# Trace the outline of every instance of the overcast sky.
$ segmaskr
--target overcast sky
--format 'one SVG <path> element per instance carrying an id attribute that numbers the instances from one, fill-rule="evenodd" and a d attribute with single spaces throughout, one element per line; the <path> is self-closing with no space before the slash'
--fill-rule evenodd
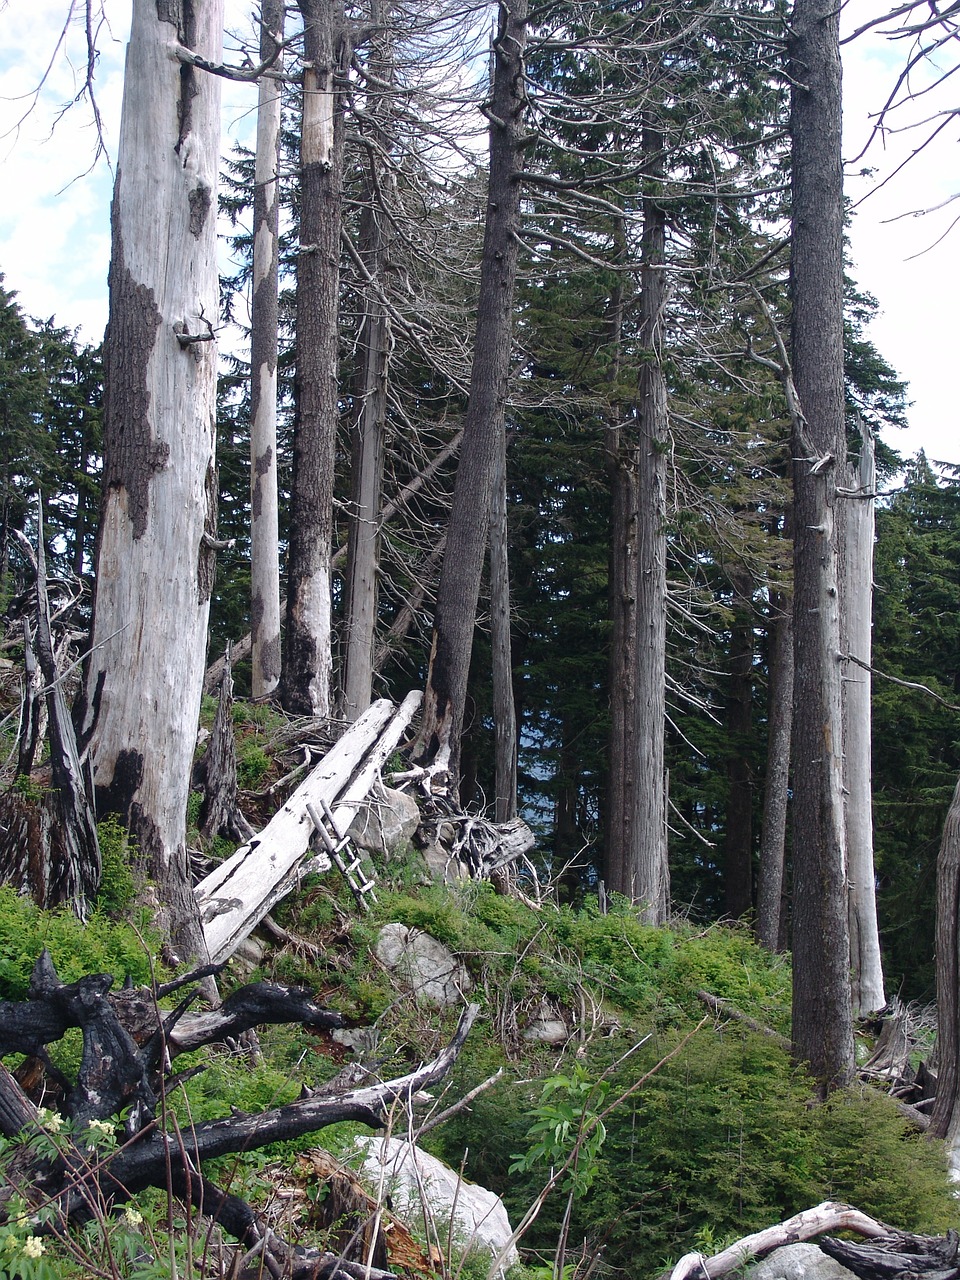
<path id="1" fill-rule="evenodd" d="M 84 103 L 56 117 L 82 86 L 85 55 L 81 22 L 74 22 L 58 54 L 54 51 L 70 0 L 0 0 L 0 152 L 5 198 L 0 209 L 0 271 L 28 314 L 80 329 L 85 339 L 99 342 L 105 324 L 111 173 L 102 159 L 90 172 L 96 137 Z M 926 134 L 906 129 L 873 144 L 865 157 L 850 168 L 847 194 L 860 201 L 850 230 L 855 279 L 880 301 L 882 313 L 870 333 L 879 350 L 910 384 L 910 431 L 897 433 L 889 442 L 907 455 L 923 447 L 931 458 L 960 464 L 957 300 L 960 295 L 960 227 L 948 234 L 953 218 L 960 216 L 960 200 L 924 217 L 912 213 L 942 205 L 960 192 L 957 120 L 898 176 L 877 189 Z M 880 109 L 906 55 L 905 41 L 892 44 L 873 34 L 845 47 L 845 153 L 852 159 L 869 136 L 871 114 Z M 116 155 L 124 48 L 129 20 L 130 0 L 105 0 L 112 28 L 101 35 L 97 93 L 111 159 Z M 225 148 L 239 134 L 248 135 L 255 92 L 252 87 L 225 84 Z M 903 113 L 903 127 L 951 107 L 952 80 L 942 90 Z M 848 0 L 843 23 L 849 31 L 876 15 L 877 0 Z M 229 0 L 238 27 L 248 7 L 239 0 Z M 34 104 L 31 94 L 51 64 L 48 81 Z M 870 178 L 857 176 L 864 166 L 876 170 Z"/>

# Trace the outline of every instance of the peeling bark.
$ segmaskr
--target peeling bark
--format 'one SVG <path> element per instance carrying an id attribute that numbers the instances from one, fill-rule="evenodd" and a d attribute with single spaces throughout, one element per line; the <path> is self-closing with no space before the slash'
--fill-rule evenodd
<path id="1" fill-rule="evenodd" d="M 135 0 L 126 69 L 118 169 L 114 195 L 109 325 L 106 333 L 105 457 L 91 651 L 78 719 L 91 751 L 100 812 L 115 811 L 131 826 L 142 864 L 170 913 L 170 930 L 186 954 L 197 954 L 201 939 L 187 875 L 185 815 L 202 684 L 215 525 L 216 350 L 209 338 L 219 310 L 214 205 L 219 151 L 219 81 L 172 58 L 171 46 L 178 41 L 210 60 L 219 62 L 223 25 L 222 0 L 174 4 Z"/>

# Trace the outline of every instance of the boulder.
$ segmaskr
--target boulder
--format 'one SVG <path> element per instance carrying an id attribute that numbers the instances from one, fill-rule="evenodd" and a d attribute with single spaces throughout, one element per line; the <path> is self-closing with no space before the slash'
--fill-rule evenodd
<path id="1" fill-rule="evenodd" d="M 454 1243 L 463 1247 L 478 1246 L 496 1255 L 511 1237 L 512 1229 L 503 1202 L 491 1191 L 463 1179 L 456 1171 L 404 1139 L 360 1136 L 355 1144 L 363 1154 L 362 1173 L 378 1194 L 381 1189 L 391 1197 L 393 1211 L 407 1222 L 422 1222 L 425 1208 L 443 1242 L 452 1231 Z M 517 1249 L 512 1245 L 503 1262 L 504 1270 L 518 1261 Z"/>
<path id="2" fill-rule="evenodd" d="M 381 786 L 360 806 L 348 832 L 350 840 L 360 848 L 387 859 L 412 838 L 420 823 L 420 812 L 416 801 L 406 793 Z"/>
<path id="3" fill-rule="evenodd" d="M 756 1265 L 747 1268 L 746 1273 L 747 1280 L 857 1280 L 851 1271 L 826 1255 L 817 1245 L 809 1243 L 798 1243 L 778 1248 Z"/>
<path id="4" fill-rule="evenodd" d="M 569 1029 L 558 1006 L 546 998 L 542 998 L 534 1016 L 523 1033 L 523 1040 L 544 1043 L 550 1045 L 559 1045 L 565 1043 L 569 1037 Z"/>
<path id="5" fill-rule="evenodd" d="M 464 967 L 449 949 L 423 931 L 397 923 L 385 925 L 379 935 L 375 949 L 378 959 L 418 998 L 442 1007 L 459 1005 L 472 985 Z"/>

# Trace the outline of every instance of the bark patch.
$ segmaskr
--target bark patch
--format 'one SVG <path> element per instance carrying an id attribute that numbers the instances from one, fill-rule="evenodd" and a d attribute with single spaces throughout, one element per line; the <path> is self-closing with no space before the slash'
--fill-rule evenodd
<path id="1" fill-rule="evenodd" d="M 143 778 L 144 768 L 144 759 L 142 753 L 128 748 L 118 752 L 110 785 L 96 787 L 96 809 L 98 814 L 117 813 L 128 823 L 130 822 L 134 798 Z"/>
<path id="2" fill-rule="evenodd" d="M 199 238 L 202 232 L 212 204 L 212 196 L 208 186 L 201 183 L 190 192 L 188 198 L 190 211 L 189 228 L 191 233 L 195 238 Z"/>
<path id="3" fill-rule="evenodd" d="M 149 509 L 149 486 L 153 475 L 167 465 L 169 445 L 153 439 L 148 366 L 162 319 L 152 289 L 136 281 L 125 264 L 115 202 L 114 212 L 113 260 L 110 271 L 110 290 L 113 301 L 105 344 L 105 461 L 104 494 L 111 488 L 126 490 L 128 515 L 132 522 L 134 539 L 139 539 L 146 532 Z"/>

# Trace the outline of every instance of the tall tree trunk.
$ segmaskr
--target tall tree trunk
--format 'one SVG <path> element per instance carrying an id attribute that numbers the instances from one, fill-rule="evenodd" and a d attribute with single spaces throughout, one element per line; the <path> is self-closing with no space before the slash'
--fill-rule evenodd
<path id="1" fill-rule="evenodd" d="M 607 886 L 640 904 L 642 918 L 649 924 L 663 924 L 669 912 L 669 870 L 667 857 L 664 761 L 666 622 L 666 510 L 667 394 L 661 359 L 663 321 L 667 295 L 665 268 L 666 216 L 653 194 L 645 196 L 638 342 L 641 352 L 635 418 L 635 495 L 624 494 L 624 515 L 629 520 L 631 504 L 636 512 L 636 562 L 632 583 L 635 602 L 634 634 L 635 698 L 632 718 L 625 708 L 623 749 L 631 751 L 625 763 L 624 800 L 631 789 L 629 839 L 620 857 L 609 862 Z M 662 136 L 656 128 L 645 127 L 641 146 L 649 175 L 654 179 L 662 173 Z M 624 590 L 629 593 L 631 583 L 624 578 Z"/>
<path id="2" fill-rule="evenodd" d="M 523 76 L 528 0 L 501 0 L 494 49 L 493 87 L 488 111 L 490 154 L 487 209 L 470 390 L 435 612 L 430 663 L 417 756 L 446 766 L 455 789 L 459 771 L 459 756 L 474 626 L 486 543 L 497 448 L 503 429 L 512 343 L 512 325 L 520 220 L 520 132 L 525 100 Z"/>
<path id="3" fill-rule="evenodd" d="M 216 225 L 220 93 L 218 78 L 176 61 L 177 43 L 215 62 L 220 60 L 223 21 L 222 0 L 198 0 L 190 5 L 134 0 L 112 217 L 113 232 L 106 356 L 105 453 L 92 638 L 80 724 L 90 743 L 99 812 L 118 812 L 131 825 L 142 860 L 170 917 L 170 931 L 187 952 L 198 952 L 201 941 L 187 866 L 185 819 L 203 676 L 209 599 L 213 582 L 217 487 L 214 459 L 217 361 L 213 330 L 218 312 Z"/>
<path id="4" fill-rule="evenodd" d="M 338 359 L 339 279 L 344 128 L 340 83 L 347 73 L 349 54 L 342 0 L 297 0 L 304 24 L 304 80 L 301 137 L 301 206 L 296 318 L 297 334 L 297 364 L 286 613 L 286 630 L 280 695 L 285 709 L 296 714 L 329 716 L 332 666 L 331 617 L 331 553 L 334 471 L 339 409 Z"/>
<path id="5" fill-rule="evenodd" d="M 847 843 L 853 1010 L 861 1016 L 883 1008 L 886 1004 L 878 930 L 873 835 L 871 730 L 871 672 L 849 663 L 844 679 L 844 747 L 845 825 Z M 867 664 L 871 663 L 874 534 L 875 450 L 872 435 L 863 423 L 860 461 L 848 469 L 845 488 L 858 495 L 845 503 L 845 543 L 843 593 L 846 651 Z"/>
<path id="6" fill-rule="evenodd" d="M 517 816 L 517 720 L 514 699 L 513 682 L 506 476 L 506 438 L 501 432 L 496 458 L 489 537 L 493 703 L 495 746 L 495 822 L 508 822 Z"/>
<path id="7" fill-rule="evenodd" d="M 279 533 L 277 447 L 277 399 L 279 236 L 280 185 L 278 176 L 281 120 L 281 84 L 277 80 L 263 76 L 259 83 L 253 219 L 253 280 L 251 312 L 251 574 L 252 698 L 268 698 L 278 687 L 281 668 Z M 263 62 L 274 56 L 283 39 L 285 16 L 284 0 L 264 0 L 261 9 L 260 57 Z M 280 70 L 282 56 L 273 65 Z"/>
<path id="8" fill-rule="evenodd" d="M 733 616 L 726 718 L 729 792 L 726 817 L 724 890 L 726 914 L 738 920 L 749 912 L 753 904 L 753 817 L 752 773 L 747 753 L 752 734 L 753 621 L 752 582 L 745 574 L 734 578 Z"/>
<path id="9" fill-rule="evenodd" d="M 610 716 L 608 767 L 604 823 L 604 876 L 610 885 L 618 877 L 615 869 L 625 864 L 632 844 L 636 746 L 636 594 L 638 511 L 638 494 L 634 443 L 630 437 L 624 406 L 617 402 L 616 385 L 620 376 L 624 298 L 623 275 L 618 273 L 611 298 L 609 350 L 612 354 L 611 382 L 614 389 L 610 422 L 605 433 L 605 451 L 611 498 L 608 595 L 611 637 L 608 669 Z M 624 218 L 617 218 L 613 234 L 620 265 L 627 253 Z"/>
<path id="10" fill-rule="evenodd" d="M 939 1067 L 936 1096 L 931 1119 L 931 1134 L 946 1141 L 949 1164 L 954 1177 L 960 1169 L 960 1106 L 957 1099 L 960 1086 L 960 782 L 958 782 L 946 819 L 937 864 L 936 962 L 937 1016 L 938 1025 L 937 1048 Z"/>
<path id="11" fill-rule="evenodd" d="M 836 485 L 844 474 L 845 442 L 843 363 L 843 320 L 841 104 L 838 10 L 829 0 L 795 0 L 789 49 L 792 93 L 791 128 L 793 142 L 791 291 L 793 363 L 800 410 L 794 416 L 794 527 L 795 627 L 793 913 L 793 1051 L 797 1061 L 807 1064 L 822 1094 L 849 1081 L 854 1068 L 844 822 L 839 563 L 842 530 L 836 505 Z"/>
<path id="12" fill-rule="evenodd" d="M 768 722 L 765 783 L 757 897 L 756 933 L 759 944 L 772 952 L 780 949 L 790 764 L 790 748 L 793 713 L 794 653 L 792 602 L 776 592 L 771 595 L 770 608 L 773 615 L 768 670 L 767 716 Z"/>
<path id="13" fill-rule="evenodd" d="M 364 208 L 361 216 L 359 252 L 371 281 L 364 290 L 364 312 L 358 343 L 357 409 L 353 427 L 352 456 L 352 498 L 348 539 L 344 627 L 343 709 L 347 720 L 354 720 L 371 702 L 377 615 L 382 490 L 387 409 L 387 374 L 390 344 L 390 321 L 380 297 L 387 268 L 391 212 L 383 206 L 384 196 L 391 190 L 392 179 L 370 149 Z M 393 50 L 381 0 L 372 0 L 369 17 L 375 29 L 368 62 L 372 77 L 365 114 L 375 122 L 378 146 L 387 155 L 392 147 L 388 117 L 393 107 L 385 88 L 393 81 Z"/>

